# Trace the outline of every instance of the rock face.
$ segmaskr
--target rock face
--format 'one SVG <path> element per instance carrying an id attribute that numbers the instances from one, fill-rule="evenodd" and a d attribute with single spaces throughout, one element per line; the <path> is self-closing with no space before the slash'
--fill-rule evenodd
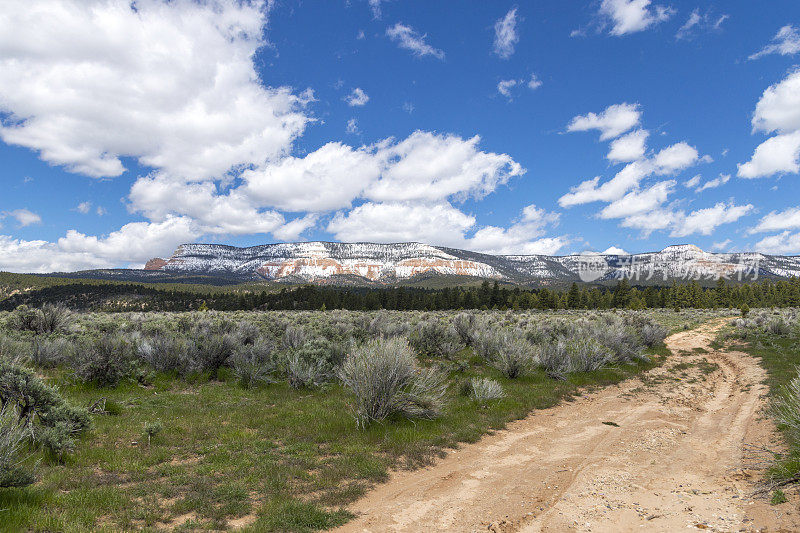
<path id="1" fill-rule="evenodd" d="M 558 256 L 534 255 L 493 255 L 416 243 L 379 244 L 356 243 L 305 242 L 273 244 L 243 248 L 211 244 L 182 244 L 169 259 L 154 258 L 147 263 L 145 270 L 208 275 L 225 275 L 244 279 L 293 280 L 316 282 L 333 280 L 341 276 L 353 276 L 374 282 L 391 282 L 425 274 L 465 276 L 520 282 L 543 281 L 607 281 L 628 277 L 632 282 L 655 283 L 676 279 L 715 279 L 720 276 L 732 279 L 751 279 L 761 277 L 787 277 L 800 275 L 800 257 L 772 256 L 756 253 L 718 254 L 705 252 L 694 245 L 670 246 L 659 252 L 630 255 L 580 255 Z"/>
<path id="2" fill-rule="evenodd" d="M 167 261 L 161 258 L 151 258 L 145 265 L 144 270 L 154 271 L 162 269 L 166 264 L 167 266 Z"/>

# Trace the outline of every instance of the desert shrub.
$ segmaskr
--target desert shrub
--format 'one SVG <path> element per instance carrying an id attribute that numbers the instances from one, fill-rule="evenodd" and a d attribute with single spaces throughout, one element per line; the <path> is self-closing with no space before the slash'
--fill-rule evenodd
<path id="1" fill-rule="evenodd" d="M 567 345 L 565 339 L 558 339 L 539 344 L 537 358 L 539 365 L 546 373 L 550 378 L 565 380 L 567 374 L 572 370 L 570 358 L 567 352 Z"/>
<path id="2" fill-rule="evenodd" d="M 305 342 L 296 352 L 302 358 L 311 361 L 323 361 L 328 368 L 333 372 L 343 361 L 349 348 L 349 343 L 335 342 L 329 340 L 323 337 L 316 337 Z"/>
<path id="3" fill-rule="evenodd" d="M 148 441 L 148 447 L 151 443 L 151 439 L 159 434 L 163 431 L 163 423 L 159 420 L 152 422 L 145 422 L 143 425 L 143 435 L 147 437 Z"/>
<path id="4" fill-rule="evenodd" d="M 65 331 L 73 319 L 71 311 L 62 305 L 58 304 L 44 304 L 36 313 L 36 331 L 40 333 L 53 333 Z"/>
<path id="5" fill-rule="evenodd" d="M 364 427 L 373 421 L 379 421 L 393 415 L 398 415 L 413 418 L 433 418 L 438 415 L 443 407 L 446 388 L 444 377 L 435 370 L 420 368 L 407 342 L 401 338 L 394 337 L 389 339 L 378 339 L 372 340 L 352 350 L 345 360 L 339 372 L 339 376 L 344 385 L 352 391 L 355 397 L 355 414 L 358 426 Z"/>
<path id="6" fill-rule="evenodd" d="M 11 363 L 0 361 L 0 407 L 8 417 L 13 411 L 18 426 L 24 429 L 34 442 L 45 447 L 60 458 L 66 453 L 74 450 L 74 436 L 89 429 L 91 425 L 91 418 L 86 410 L 69 405 L 54 388 L 49 386 L 29 369 Z"/>
<path id="7" fill-rule="evenodd" d="M 322 360 L 307 359 L 300 354 L 296 352 L 288 356 L 286 369 L 288 382 L 290 386 L 297 389 L 302 388 L 311 388 L 319 386 L 330 380 L 330 367 Z"/>
<path id="8" fill-rule="evenodd" d="M 473 348 L 476 354 L 486 361 L 490 361 L 498 351 L 500 342 L 496 331 L 488 328 L 478 328 L 473 337 Z"/>
<path id="9" fill-rule="evenodd" d="M 163 372 L 175 372 L 181 375 L 186 375 L 191 368 L 190 354 L 194 353 L 196 349 L 193 342 L 180 335 L 158 333 L 137 343 L 136 351 L 139 358 L 156 371 Z"/>
<path id="10" fill-rule="evenodd" d="M 32 331 L 38 333 L 54 333 L 64 331 L 72 320 L 72 313 L 65 307 L 59 304 L 45 304 L 39 309 L 34 309 L 24 305 L 18 307 L 14 312 L 11 321 L 11 325 L 16 329 L 24 331 Z"/>
<path id="11" fill-rule="evenodd" d="M 576 338 L 565 342 L 566 348 L 566 352 L 569 362 L 569 371 L 586 372 L 594 371 L 604 367 L 613 361 L 613 355 L 608 348 L 604 346 L 593 338 L 587 337 Z"/>
<path id="12" fill-rule="evenodd" d="M 766 325 L 766 329 L 769 333 L 777 335 L 784 335 L 789 333 L 791 329 L 789 324 L 781 317 L 776 317 L 769 320 Z"/>
<path id="13" fill-rule="evenodd" d="M 22 487 L 32 484 L 35 479 L 33 473 L 22 466 L 24 461 L 23 450 L 26 446 L 28 435 L 23 426 L 19 424 L 18 416 L 12 407 L 4 406 L 0 411 L 0 488 Z"/>
<path id="14" fill-rule="evenodd" d="M 261 337 L 250 345 L 244 345 L 237 348 L 231 358 L 231 364 L 234 374 L 243 388 L 251 388 L 260 384 L 265 384 L 274 382 L 273 374 L 277 371 L 279 362 L 275 354 L 275 347 L 273 343 Z"/>
<path id="15" fill-rule="evenodd" d="M 93 382 L 100 386 L 115 386 L 124 378 L 131 377 L 133 366 L 133 361 L 131 345 L 123 335 L 115 335 L 104 335 L 97 339 L 85 342 L 78 348 L 75 359 L 75 372 L 77 377 L 84 382 Z"/>
<path id="16" fill-rule="evenodd" d="M 288 325 L 285 330 L 282 339 L 283 348 L 287 350 L 295 350 L 300 348 L 306 341 L 308 337 L 307 333 L 303 328 L 292 325 Z"/>
<path id="17" fill-rule="evenodd" d="M 642 340 L 647 347 L 652 347 L 661 343 L 666 337 L 668 333 L 667 329 L 657 324 L 647 324 L 642 327 L 641 332 Z"/>
<path id="18" fill-rule="evenodd" d="M 419 354 L 426 357 L 441 357 L 448 358 L 463 347 L 454 329 L 434 319 L 422 322 L 409 336 L 408 341 L 410 346 Z"/>
<path id="19" fill-rule="evenodd" d="M 490 378 L 472 378 L 469 382 L 469 396 L 476 401 L 482 403 L 498 399 L 504 397 L 504 392 L 501 384 L 497 381 Z"/>
<path id="20" fill-rule="evenodd" d="M 470 346 L 475 342 L 476 319 L 474 313 L 463 312 L 456 315 L 453 319 L 453 328 L 463 344 Z"/>
<path id="21" fill-rule="evenodd" d="M 798 438 L 800 438 L 800 369 L 796 369 L 796 376 L 786 385 L 782 389 L 777 397 L 770 405 L 770 410 L 777 423 L 784 426 Z"/>
<path id="22" fill-rule="evenodd" d="M 4 335 L 0 334 L 0 361 L 4 360 L 8 362 L 19 363 L 25 359 L 26 351 L 26 346 L 23 342 L 16 341 Z"/>
<path id="23" fill-rule="evenodd" d="M 245 321 L 237 322 L 236 328 L 233 332 L 241 344 L 249 345 L 255 343 L 256 341 L 261 335 L 259 328 L 251 322 Z"/>
<path id="24" fill-rule="evenodd" d="M 236 336 L 229 333 L 224 333 L 210 332 L 197 338 L 194 344 L 194 349 L 190 356 L 190 366 L 192 371 L 199 372 L 210 372 L 211 378 L 216 380 L 219 371 L 229 360 L 238 344 Z"/>
<path id="25" fill-rule="evenodd" d="M 52 340 L 42 339 L 38 339 L 34 340 L 31 355 L 31 362 L 37 366 L 43 368 L 52 368 L 67 362 L 72 359 L 74 350 L 73 344 L 65 338 L 57 338 Z"/>
<path id="26" fill-rule="evenodd" d="M 639 336 L 632 327 L 627 327 L 620 323 L 612 323 L 605 326 L 593 328 L 588 335 L 607 347 L 612 353 L 616 362 L 624 362 L 643 357 L 642 345 Z"/>
<path id="27" fill-rule="evenodd" d="M 496 368 L 508 378 L 513 379 L 522 376 L 529 372 L 532 367 L 535 360 L 534 358 L 533 347 L 520 332 L 512 331 L 503 331 L 498 337 L 497 351 L 490 361 L 490 364 Z"/>

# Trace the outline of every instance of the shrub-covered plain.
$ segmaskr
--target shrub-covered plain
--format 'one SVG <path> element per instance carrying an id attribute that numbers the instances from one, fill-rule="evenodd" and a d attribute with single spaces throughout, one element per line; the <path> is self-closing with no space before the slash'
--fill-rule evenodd
<path id="1" fill-rule="evenodd" d="M 0 353 L 3 438 L 0 442 L 0 478 L 11 480 L 0 491 L 3 524 L 13 530 L 135 530 L 180 526 L 202 529 L 225 529 L 236 518 L 258 531 L 315 531 L 347 521 L 345 506 L 387 476 L 389 469 L 425 465 L 447 448 L 471 441 L 535 410 L 551 406 L 582 388 L 613 383 L 658 363 L 666 332 L 687 328 L 724 311 L 401 312 L 303 312 L 71 313 L 58 307 L 56 317 L 36 326 L 37 308 L 0 313 Z M 7 376 L 15 376 L 13 383 L 30 383 L 47 402 L 31 419 L 20 416 L 27 403 L 9 399 Z"/>

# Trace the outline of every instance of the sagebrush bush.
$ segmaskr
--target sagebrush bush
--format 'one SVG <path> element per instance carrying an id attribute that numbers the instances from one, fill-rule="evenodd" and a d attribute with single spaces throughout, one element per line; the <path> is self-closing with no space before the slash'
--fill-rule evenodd
<path id="1" fill-rule="evenodd" d="M 175 372 L 179 375 L 184 376 L 191 371 L 192 367 L 191 355 L 197 352 L 193 342 L 179 334 L 158 333 L 139 342 L 136 349 L 138 357 L 153 369 L 160 372 Z"/>
<path id="2" fill-rule="evenodd" d="M 614 357 L 609 349 L 593 338 L 587 337 L 565 340 L 566 354 L 568 361 L 568 372 L 589 372 L 599 370 L 612 362 Z"/>
<path id="3" fill-rule="evenodd" d="M 311 388 L 319 386 L 329 381 L 331 377 L 331 367 L 323 360 L 306 358 L 299 351 L 288 355 L 286 370 L 288 382 L 290 386 L 297 389 L 302 388 Z"/>
<path id="4" fill-rule="evenodd" d="M 30 308 L 24 305 L 20 306 L 15 310 L 11 320 L 11 323 L 14 328 L 24 331 L 32 331 L 38 333 L 55 333 L 65 331 L 72 319 L 72 313 L 65 306 L 58 304 L 44 304 L 41 308 L 37 309 Z"/>
<path id="5" fill-rule="evenodd" d="M 783 387 L 780 393 L 770 406 L 771 413 L 777 422 L 785 427 L 794 434 L 796 438 L 800 438 L 800 369 L 795 369 L 796 375 L 787 385 Z"/>
<path id="6" fill-rule="evenodd" d="M 513 379 L 527 374 L 532 368 L 535 362 L 534 349 L 521 332 L 508 330 L 502 332 L 497 339 L 497 350 L 490 363 L 508 378 Z"/>
<path id="7" fill-rule="evenodd" d="M 286 350 L 297 350 L 305 343 L 308 337 L 307 333 L 303 328 L 290 325 L 285 330 L 282 339 L 283 348 Z"/>
<path id="8" fill-rule="evenodd" d="M 43 368 L 52 368 L 70 361 L 74 355 L 74 345 L 68 339 L 62 338 L 57 338 L 53 339 L 35 339 L 33 343 L 33 348 L 31 354 L 31 362 L 37 366 Z"/>
<path id="9" fill-rule="evenodd" d="M 505 395 L 501 384 L 497 381 L 490 378 L 472 378 L 469 383 L 469 396 L 476 401 L 482 403 L 502 398 Z"/>
<path id="10" fill-rule="evenodd" d="M 371 340 L 352 350 L 345 360 L 339 372 L 339 377 L 344 385 L 353 392 L 355 401 L 354 409 L 357 423 L 361 428 L 373 421 L 379 421 L 393 415 L 398 415 L 413 418 L 435 418 L 443 409 L 446 386 L 444 376 L 434 370 L 419 367 L 408 343 L 405 339 L 395 337 L 387 339 L 377 339 Z"/>
<path id="11" fill-rule="evenodd" d="M 231 358 L 231 367 L 241 386 L 245 388 L 251 388 L 258 385 L 271 383 L 275 381 L 274 374 L 278 369 L 279 361 L 276 355 L 274 343 L 264 338 L 260 338 L 252 344 L 238 347 Z"/>
<path id="12" fill-rule="evenodd" d="M 87 410 L 69 405 L 57 391 L 48 385 L 29 369 L 11 363 L 0 361 L 0 409 L 4 410 L 6 416 L 14 412 L 19 427 L 23 428 L 34 443 L 45 447 L 60 458 L 66 453 L 74 449 L 74 436 L 89 429 L 91 425 L 91 419 Z"/>
<path id="13" fill-rule="evenodd" d="M 23 454 L 23 450 L 27 445 L 28 433 L 19 422 L 19 418 L 13 407 L 4 405 L 0 410 L 0 488 L 24 487 L 33 483 L 35 479 L 33 473 L 28 469 L 24 468 L 23 464 L 26 458 Z"/>
<path id="14" fill-rule="evenodd" d="M 235 335 L 230 333 L 211 332 L 198 337 L 194 344 L 194 351 L 189 355 L 189 359 L 192 371 L 197 372 L 210 372 L 211 379 L 217 379 L 219 370 L 225 365 L 233 354 L 235 349 L 239 344 Z"/>
<path id="15" fill-rule="evenodd" d="M 661 343 L 666 337 L 668 333 L 668 330 L 662 326 L 657 324 L 645 324 L 641 330 L 641 336 L 644 343 L 647 347 L 652 347 Z"/>
<path id="16" fill-rule="evenodd" d="M 93 382 L 100 386 L 115 386 L 124 379 L 132 376 L 132 369 L 133 361 L 131 345 L 125 337 L 119 334 L 104 335 L 97 339 L 85 342 L 76 350 L 75 363 L 75 375 L 84 382 Z"/>
<path id="17" fill-rule="evenodd" d="M 434 319 L 424 321 L 415 328 L 408 338 L 409 345 L 419 354 L 425 357 L 435 357 L 448 358 L 464 347 L 458 336 L 453 328 Z"/>
<path id="18" fill-rule="evenodd" d="M 476 328 L 476 319 L 474 314 L 469 312 L 462 312 L 453 317 L 453 326 L 455 331 L 463 344 L 470 346 L 474 343 Z"/>

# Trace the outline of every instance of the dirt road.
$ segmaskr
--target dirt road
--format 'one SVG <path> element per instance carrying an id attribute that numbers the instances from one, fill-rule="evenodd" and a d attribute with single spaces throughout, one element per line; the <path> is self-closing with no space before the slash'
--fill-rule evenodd
<path id="1" fill-rule="evenodd" d="M 673 335 L 666 342 L 672 353 L 665 364 L 639 377 L 547 410 L 538 411 L 498 433 L 454 451 L 431 468 L 396 474 L 350 508 L 360 516 L 338 531 L 349 532 L 495 531 L 499 532 L 580 531 L 674 531 L 690 529 L 716 531 L 800 531 L 800 518 L 796 502 L 772 507 L 765 500 L 751 497 L 760 473 L 748 470 L 744 444 L 775 444 L 774 427 L 762 414 L 766 389 L 762 383 L 765 373 L 753 358 L 738 352 L 715 352 L 708 345 L 724 322 L 719 321 Z"/>

